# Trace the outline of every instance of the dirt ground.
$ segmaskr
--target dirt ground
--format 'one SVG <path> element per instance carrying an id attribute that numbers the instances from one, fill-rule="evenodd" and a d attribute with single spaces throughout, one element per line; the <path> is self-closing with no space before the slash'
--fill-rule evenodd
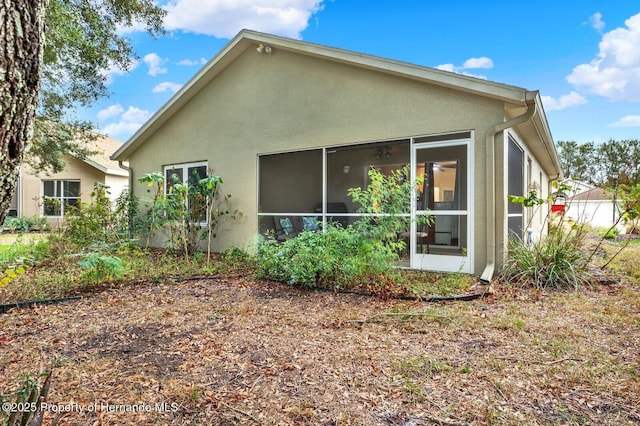
<path id="1" fill-rule="evenodd" d="M 71 302 L 28 309 L 15 309 L 0 317 L 0 389 L 5 395 L 14 389 L 25 373 L 34 374 L 56 363 L 45 419 L 54 419 L 55 411 L 68 410 L 60 419 L 59 425 L 414 425 L 640 425 L 640 289 L 629 286 L 611 286 L 574 293 L 545 294 L 532 291 L 499 291 L 489 298 L 468 302 L 431 303 L 383 300 L 367 296 L 303 290 L 243 277 L 224 278 L 138 285 L 112 289 Z"/>

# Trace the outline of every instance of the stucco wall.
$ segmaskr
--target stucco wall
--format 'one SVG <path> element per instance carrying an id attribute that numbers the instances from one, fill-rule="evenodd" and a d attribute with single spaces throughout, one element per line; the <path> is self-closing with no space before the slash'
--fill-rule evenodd
<path id="1" fill-rule="evenodd" d="M 26 217 L 35 216 L 42 216 L 42 207 L 43 187 L 42 180 L 80 180 L 81 201 L 85 202 L 89 202 L 91 198 L 90 196 L 95 182 L 106 184 L 121 186 L 129 181 L 126 177 L 113 177 L 112 182 L 105 182 L 105 176 L 102 172 L 82 161 L 72 157 L 65 157 L 65 168 L 62 172 L 49 175 L 42 173 L 34 175 L 33 170 L 27 165 L 23 165 L 23 169 L 21 173 L 21 178 L 19 214 Z M 49 223 L 54 226 L 59 225 L 61 219 L 57 218 L 49 218 Z"/>
<path id="2" fill-rule="evenodd" d="M 231 245 L 247 247 L 257 231 L 257 181 L 256 170 L 257 154 L 317 147 L 396 139 L 404 137 L 469 130 L 475 131 L 473 151 L 475 158 L 475 221 L 482 224 L 485 218 L 484 159 L 484 142 L 486 129 L 504 118 L 503 104 L 497 101 L 461 93 L 403 78 L 275 49 L 270 55 L 260 54 L 250 47 L 192 99 L 130 156 L 135 179 L 143 174 L 161 169 L 163 165 L 207 160 L 213 171 L 224 179 L 224 191 L 232 194 L 233 207 L 242 210 L 244 216 L 218 233 L 215 249 L 223 249 Z M 476 227 L 475 248 L 475 266 L 481 269 L 484 263 L 484 226 Z M 144 197 L 147 188 L 135 183 L 134 194 Z"/>
<path id="3" fill-rule="evenodd" d="M 104 184 L 108 186 L 110 194 L 108 195 L 109 199 L 113 202 L 121 195 L 124 190 L 128 188 L 129 184 L 129 178 L 125 176 L 109 175 L 104 175 Z"/>

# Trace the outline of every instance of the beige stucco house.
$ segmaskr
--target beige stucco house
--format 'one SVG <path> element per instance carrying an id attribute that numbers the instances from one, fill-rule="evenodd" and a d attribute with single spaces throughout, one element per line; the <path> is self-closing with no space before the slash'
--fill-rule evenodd
<path id="1" fill-rule="evenodd" d="M 84 159 L 78 158 L 70 154 L 65 155 L 65 166 L 63 171 L 54 174 L 36 173 L 26 162 L 22 165 L 16 192 L 13 198 L 9 212 L 9 216 L 22 216 L 26 217 L 41 216 L 46 218 L 48 223 L 54 227 L 61 224 L 66 206 L 76 205 L 80 202 L 89 202 L 91 193 L 96 182 L 109 186 L 110 197 L 113 201 L 129 184 L 128 172 L 119 166 L 118 162 L 110 159 L 110 155 L 122 146 L 122 142 L 100 135 L 92 143 L 97 153 Z M 52 202 L 45 202 L 46 198 Z"/>
<path id="2" fill-rule="evenodd" d="M 549 194 L 550 182 L 560 176 L 560 168 L 539 93 L 476 78 L 296 40 L 243 30 L 170 99 L 112 158 L 119 161 L 129 161 L 135 178 L 154 171 L 185 177 L 208 170 L 224 178 L 224 192 L 232 194 L 233 206 L 243 212 L 243 216 L 218 232 L 217 250 L 233 246 L 249 248 L 256 235 L 271 230 L 284 233 L 302 229 L 316 218 L 350 224 L 360 216 L 347 195 L 347 188 L 367 185 L 367 171 L 374 166 L 386 171 L 409 165 L 412 176 L 425 175 L 425 184 L 416 189 L 407 218 L 432 213 L 436 224 L 425 229 L 414 223 L 401 235 L 410 245 L 404 261 L 406 266 L 433 270 L 470 272 L 489 280 L 505 254 L 509 232 L 522 233 L 524 225 L 542 226 L 542 215 L 528 218 L 528 212 L 507 203 L 506 193 L 517 195 L 536 185 L 544 196 Z M 147 188 L 137 183 L 132 185 L 135 195 L 143 195 Z"/>

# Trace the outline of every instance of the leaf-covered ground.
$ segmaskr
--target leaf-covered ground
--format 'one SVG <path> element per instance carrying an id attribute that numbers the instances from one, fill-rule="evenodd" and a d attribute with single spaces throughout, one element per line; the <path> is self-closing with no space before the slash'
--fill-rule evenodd
<path id="1" fill-rule="evenodd" d="M 224 278 L 126 286 L 84 296 L 81 301 L 11 311 L 0 318 L 0 392 L 6 394 L 13 390 L 25 373 L 35 374 L 56 362 L 49 400 L 50 407 L 71 409 L 60 420 L 59 425 L 133 425 L 152 424 L 199 425 L 564 425 L 640 425 L 640 288 L 621 284 L 573 293 L 542 293 L 499 289 L 492 297 L 468 302 L 431 303 L 383 300 L 360 295 L 301 290 L 270 282 L 230 276 Z"/>

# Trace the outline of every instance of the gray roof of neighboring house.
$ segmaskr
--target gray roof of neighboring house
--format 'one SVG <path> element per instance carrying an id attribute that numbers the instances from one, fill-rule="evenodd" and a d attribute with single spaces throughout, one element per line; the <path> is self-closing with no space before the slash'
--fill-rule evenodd
<path id="1" fill-rule="evenodd" d="M 571 201 L 595 201 L 612 200 L 612 196 L 610 192 L 602 188 L 594 188 L 578 194 L 570 198 Z"/>

